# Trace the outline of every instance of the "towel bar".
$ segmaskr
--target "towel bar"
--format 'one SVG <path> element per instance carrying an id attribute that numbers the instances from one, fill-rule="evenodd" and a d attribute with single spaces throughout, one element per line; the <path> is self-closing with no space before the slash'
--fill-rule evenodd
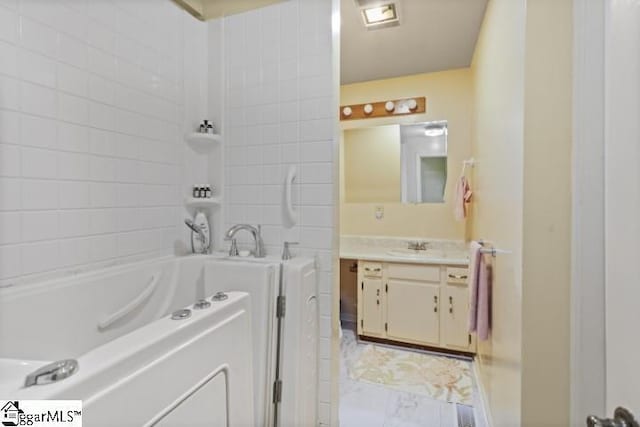
<path id="1" fill-rule="evenodd" d="M 490 248 L 484 248 L 480 249 L 480 253 L 485 254 L 489 254 L 493 257 L 496 257 L 497 254 L 510 254 L 511 252 L 512 251 L 503 250 L 492 247 Z M 486 245 L 485 244 L 484 240 L 479 240 L 478 243 L 482 246 Z"/>

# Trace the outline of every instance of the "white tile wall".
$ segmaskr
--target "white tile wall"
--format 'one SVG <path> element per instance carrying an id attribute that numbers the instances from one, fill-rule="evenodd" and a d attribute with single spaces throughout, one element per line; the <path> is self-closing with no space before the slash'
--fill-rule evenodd
<path id="1" fill-rule="evenodd" d="M 317 257 L 320 270 L 320 324 L 319 373 L 320 424 L 329 425 L 331 412 L 330 381 L 331 256 L 333 229 L 333 159 L 335 111 L 333 96 L 332 65 L 331 0 L 292 0 L 279 4 L 226 18 L 223 23 L 223 46 L 225 70 L 225 191 L 226 203 L 224 217 L 225 227 L 244 222 L 263 225 L 263 233 L 268 253 L 279 254 L 284 240 L 301 242 L 296 252 Z M 282 226 L 281 206 L 283 183 L 290 165 L 298 167 L 298 183 L 295 187 L 294 200 L 299 208 L 299 224 L 289 231 Z"/>
<path id="2" fill-rule="evenodd" d="M 174 242 L 183 230 L 178 221 L 183 214 L 181 195 L 185 169 L 206 170 L 206 164 L 186 164 L 183 133 L 193 120 L 186 115 L 200 116 L 202 112 L 200 104 L 206 93 L 192 93 L 186 98 L 186 87 L 206 78 L 186 62 L 206 41 L 206 26 L 189 16 L 169 1 L 92 0 L 88 1 L 0 0 L 0 283 L 17 282 L 33 274 L 47 273 L 97 263 L 173 253 Z"/>

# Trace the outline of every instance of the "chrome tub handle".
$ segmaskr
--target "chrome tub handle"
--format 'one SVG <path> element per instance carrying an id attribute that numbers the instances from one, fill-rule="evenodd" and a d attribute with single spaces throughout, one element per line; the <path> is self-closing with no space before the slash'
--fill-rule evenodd
<path id="1" fill-rule="evenodd" d="M 39 385 L 48 384 L 62 380 L 71 376 L 79 369 L 79 365 L 77 361 L 73 359 L 67 359 L 65 360 L 57 361 L 44 366 L 26 376 L 25 382 L 24 384 L 26 388 L 34 385 Z"/>

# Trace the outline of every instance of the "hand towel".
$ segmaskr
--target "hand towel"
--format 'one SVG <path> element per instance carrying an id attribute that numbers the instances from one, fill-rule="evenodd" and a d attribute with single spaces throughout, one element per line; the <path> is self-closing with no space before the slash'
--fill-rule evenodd
<path id="1" fill-rule="evenodd" d="M 470 202 L 471 200 L 472 193 L 469 182 L 464 175 L 460 177 L 456 186 L 456 193 L 454 203 L 454 216 L 456 220 L 461 221 L 465 220 L 467 216 L 467 208 L 466 204 Z"/>
<path id="2" fill-rule="evenodd" d="M 490 264 L 485 261 L 485 257 L 481 255 L 479 279 L 478 283 L 477 326 L 477 335 L 480 340 L 485 341 L 489 338 L 490 325 L 491 319 L 491 292 L 492 268 Z"/>
<path id="3" fill-rule="evenodd" d="M 491 317 L 491 292 L 492 272 L 491 267 L 480 250 L 483 247 L 475 241 L 470 244 L 470 263 L 469 284 L 471 293 L 470 300 L 469 325 L 469 332 L 475 332 L 480 340 L 487 340 L 489 336 Z"/>
<path id="4" fill-rule="evenodd" d="M 476 241 L 472 241 L 470 245 L 469 280 L 470 297 L 469 314 L 469 332 L 476 332 L 477 328 L 478 297 L 478 287 L 480 266 L 480 262 L 483 255 L 479 252 L 482 246 Z"/>

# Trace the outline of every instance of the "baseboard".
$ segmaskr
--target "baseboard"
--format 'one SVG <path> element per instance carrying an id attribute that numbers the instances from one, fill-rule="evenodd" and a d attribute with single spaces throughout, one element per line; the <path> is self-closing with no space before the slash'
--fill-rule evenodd
<path id="1" fill-rule="evenodd" d="M 447 354 L 453 356 L 459 356 L 467 359 L 471 359 L 474 357 L 474 353 L 454 349 L 417 344 L 398 341 L 362 335 L 358 335 L 359 341 L 375 343 L 389 346 L 402 349 L 409 349 L 418 350 L 434 354 Z"/>
<path id="2" fill-rule="evenodd" d="M 493 427 L 493 424 L 488 399 L 484 385 L 481 379 L 478 357 L 476 359 L 472 365 L 480 400 L 481 406 L 480 408 L 476 408 L 477 410 L 477 414 L 480 418 L 480 422 L 484 423 L 484 427 Z"/>

